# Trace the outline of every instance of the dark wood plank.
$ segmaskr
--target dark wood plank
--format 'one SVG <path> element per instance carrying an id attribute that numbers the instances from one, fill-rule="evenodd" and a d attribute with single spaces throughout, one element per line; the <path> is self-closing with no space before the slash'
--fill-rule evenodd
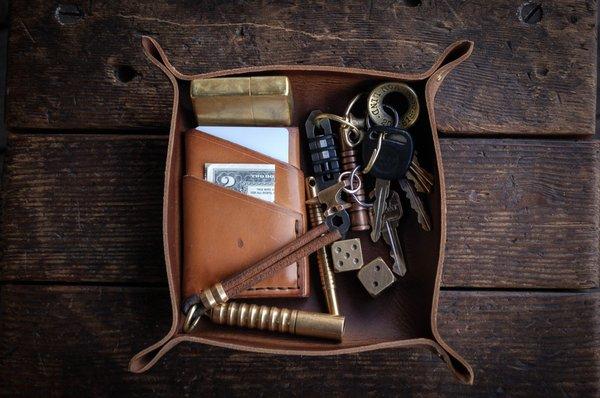
<path id="1" fill-rule="evenodd" d="M 582 288 L 598 286 L 599 243 L 600 239 L 599 143 L 588 141 L 538 140 L 499 140 L 443 139 L 442 143 L 447 191 L 447 246 L 444 279 L 444 286 L 463 286 L 517 288 Z"/>
<path id="2" fill-rule="evenodd" d="M 163 282 L 165 276 L 162 245 L 162 199 L 166 142 L 163 137 L 138 138 L 131 136 L 13 136 L 9 141 L 2 193 L 4 207 L 0 229 L 0 244 L 3 248 L 1 267 L 8 279 L 86 282 Z"/>
<path id="3" fill-rule="evenodd" d="M 471 60 L 450 76 L 438 96 L 438 119 L 441 130 L 460 133 L 575 134 L 594 134 L 596 50 L 596 3 L 592 1 L 566 0 L 544 1 L 539 11 L 523 22 L 521 10 L 525 0 L 431 2 L 427 1 L 373 2 L 352 1 L 343 3 L 316 1 L 308 3 L 280 2 L 258 5 L 251 2 L 146 2 L 139 0 L 123 3 L 75 0 L 67 5 L 39 0 L 27 1 L 12 1 L 12 24 L 10 36 L 8 122 L 14 128 L 99 129 L 164 129 L 170 119 L 171 92 L 165 77 L 143 57 L 139 41 L 141 34 L 153 35 L 163 44 L 174 64 L 186 72 L 199 72 L 252 65 L 277 64 L 319 64 L 406 72 L 424 70 L 446 46 L 458 38 L 476 41 L 476 50 Z"/>
<path id="4" fill-rule="evenodd" d="M 372 393 L 389 395 L 406 394 L 428 396 L 595 396 L 599 391 L 597 375 L 599 371 L 598 292 L 585 293 L 444 292 L 441 303 L 441 329 L 448 341 L 473 364 L 476 374 L 475 385 L 471 387 L 458 384 L 438 358 L 422 349 L 396 350 L 320 358 L 261 355 L 185 344 L 177 348 L 147 374 L 135 375 L 126 372 L 127 361 L 134 353 L 162 336 L 169 327 L 169 305 L 165 289 L 140 288 L 32 286 L 4 285 L 0 292 L 0 309 L 3 322 L 0 331 L 0 377 L 3 381 L 3 393 L 13 396 L 47 395 L 112 396 L 130 395 L 191 396 L 273 395 L 312 396 L 321 393 L 324 386 L 332 396 L 362 395 Z"/>
<path id="5" fill-rule="evenodd" d="M 0 231 L 3 254 L 0 271 L 2 280 L 126 283 L 165 283 L 161 235 L 161 209 L 163 173 L 166 139 L 158 137 L 95 135 L 19 135 L 11 136 L 2 192 L 4 209 Z M 494 288 L 585 288 L 598 286 L 598 151 L 599 145 L 593 142 L 517 140 L 443 139 L 442 144 L 446 171 L 448 206 L 448 238 L 444 282 L 445 286 Z"/>

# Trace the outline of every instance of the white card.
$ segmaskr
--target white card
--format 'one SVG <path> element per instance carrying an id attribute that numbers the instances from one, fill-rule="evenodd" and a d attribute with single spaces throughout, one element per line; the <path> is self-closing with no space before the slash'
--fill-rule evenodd
<path id="1" fill-rule="evenodd" d="M 289 133 L 287 128 L 277 127 L 259 127 L 237 126 L 199 126 L 195 129 L 231 142 L 255 151 L 283 162 L 289 163 Z"/>

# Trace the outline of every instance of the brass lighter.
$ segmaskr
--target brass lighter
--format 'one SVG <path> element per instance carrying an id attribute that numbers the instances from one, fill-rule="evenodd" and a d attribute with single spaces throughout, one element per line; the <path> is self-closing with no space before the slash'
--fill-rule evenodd
<path id="1" fill-rule="evenodd" d="M 197 79 L 192 81 L 190 91 L 191 98 L 197 119 L 198 125 L 235 125 L 258 126 L 289 126 L 292 121 L 293 102 L 290 81 L 286 76 L 254 76 L 250 77 L 233 77 L 205 79 Z"/>
<path id="2" fill-rule="evenodd" d="M 261 305 L 231 302 L 216 305 L 209 312 L 209 316 L 212 322 L 219 324 L 285 333 L 323 338 L 341 341 L 344 333 L 345 318 L 341 316 L 283 308 L 272 307 Z"/>

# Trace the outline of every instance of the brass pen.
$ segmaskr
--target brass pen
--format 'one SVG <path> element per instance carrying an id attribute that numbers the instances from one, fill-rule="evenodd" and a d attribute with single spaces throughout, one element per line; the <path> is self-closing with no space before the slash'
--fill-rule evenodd
<path id="1" fill-rule="evenodd" d="M 333 315 L 340 315 L 339 309 L 333 272 L 330 263 L 326 247 L 321 247 L 316 253 L 321 282 L 327 305 L 328 312 Z M 322 212 L 318 204 L 309 204 L 308 208 L 310 223 L 313 228 L 323 223 L 324 219 Z M 316 197 L 318 193 L 318 190 L 315 177 L 306 177 L 305 183 L 307 198 L 310 199 Z"/>

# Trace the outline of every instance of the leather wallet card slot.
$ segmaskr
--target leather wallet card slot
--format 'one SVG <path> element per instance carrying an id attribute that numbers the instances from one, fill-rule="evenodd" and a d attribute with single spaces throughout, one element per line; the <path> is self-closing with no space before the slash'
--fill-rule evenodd
<path id="1" fill-rule="evenodd" d="M 289 164 L 277 160 L 252 150 L 222 139 L 194 129 L 186 132 L 186 173 L 203 179 L 205 163 L 242 163 L 275 164 L 275 202 L 281 205 L 305 214 L 304 193 L 304 176 L 301 170 Z"/>
<path id="2" fill-rule="evenodd" d="M 297 237 L 305 228 L 303 214 L 275 203 L 268 202 L 230 190 L 190 175 L 183 177 L 184 276 L 183 281 L 184 298 L 191 295 L 260 260 Z M 308 294 L 306 276 L 307 261 L 302 261 L 289 266 L 272 277 L 262 282 L 244 293 L 244 297 L 287 296 L 304 296 Z"/>

